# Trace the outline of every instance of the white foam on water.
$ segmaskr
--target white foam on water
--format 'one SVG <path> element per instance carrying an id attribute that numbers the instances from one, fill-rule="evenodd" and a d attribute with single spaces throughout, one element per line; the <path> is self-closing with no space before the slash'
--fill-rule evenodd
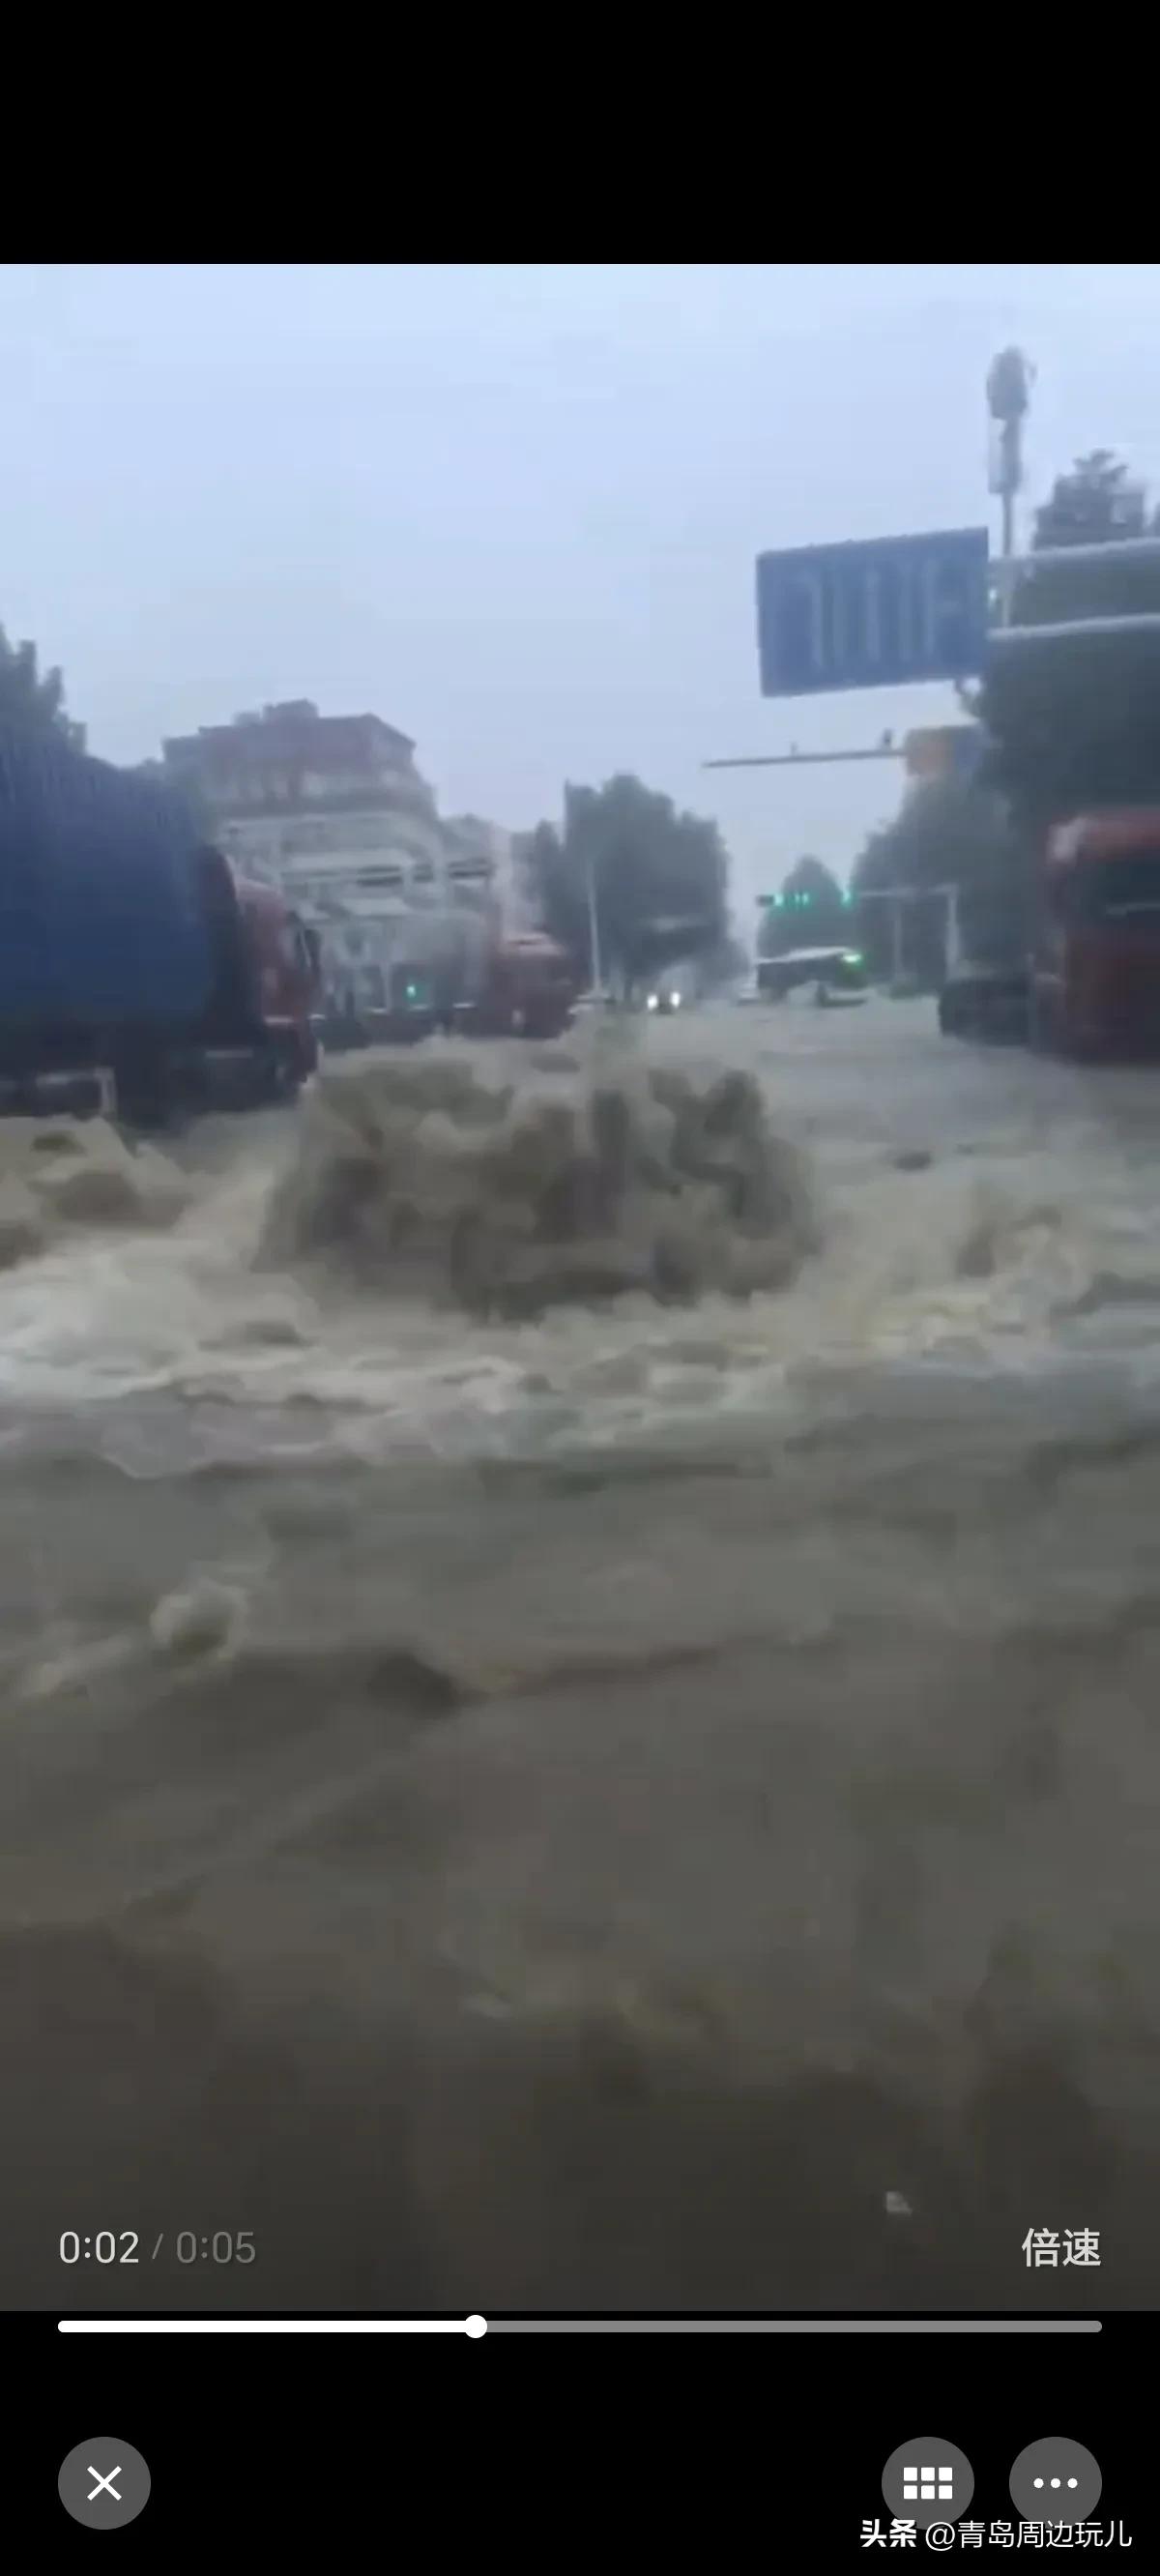
<path id="1" fill-rule="evenodd" d="M 638 1290 L 600 1305 L 567 1304 L 520 1323 L 437 1310 L 426 1297 L 378 1296 L 352 1281 L 257 1265 L 293 1141 L 292 1124 L 236 1121 L 223 1169 L 193 1172 L 194 1202 L 168 1231 L 78 1227 L 0 1277 L 0 1396 L 9 1407 L 77 1407 L 157 1393 L 266 1415 L 301 1407 L 303 1446 L 338 1445 L 376 1456 L 396 1445 L 462 1450 L 530 1436 L 549 1444 L 644 1433 L 651 1426 L 784 1412 L 816 1369 L 942 1358 L 975 1367 L 1033 1370 L 1092 1344 L 1119 1348 L 1133 1367 L 1149 1371 L 1160 1342 L 1160 1199 L 1152 1186 L 1150 1133 L 1118 1133 L 1112 1100 L 1078 1090 L 1065 1070 L 1005 1056 L 921 1055 L 911 1014 L 878 1022 L 873 1043 L 841 1021 L 822 1038 L 802 1016 L 774 1041 L 752 1013 L 648 1030 L 659 1059 L 697 1065 L 728 1048 L 759 1073 L 774 1131 L 799 1140 L 811 1166 L 822 1244 L 784 1288 L 740 1301 L 712 1290 L 693 1305 L 661 1306 Z M 960 1115 L 953 1087 L 967 1075 L 971 1112 Z"/>

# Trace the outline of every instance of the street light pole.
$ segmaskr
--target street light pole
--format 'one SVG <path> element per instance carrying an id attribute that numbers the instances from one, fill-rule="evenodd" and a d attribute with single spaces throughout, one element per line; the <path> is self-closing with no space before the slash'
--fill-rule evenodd
<path id="1" fill-rule="evenodd" d="M 596 852 L 590 817 L 585 817 L 578 801 L 579 792 L 565 782 L 563 800 L 563 838 L 565 849 L 570 844 L 581 852 L 589 932 L 591 987 L 596 994 L 603 992 L 603 966 L 601 950 L 598 896 L 596 878 Z"/>

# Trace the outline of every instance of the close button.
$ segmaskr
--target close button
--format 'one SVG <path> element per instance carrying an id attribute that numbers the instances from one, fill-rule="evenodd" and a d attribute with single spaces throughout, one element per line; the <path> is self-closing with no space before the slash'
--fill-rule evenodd
<path id="1" fill-rule="evenodd" d="M 80 2524 L 105 2529 L 121 2527 L 135 2520 L 147 2503 L 151 2488 L 150 2471 L 142 2455 L 130 2444 L 106 2438 L 95 2438 L 77 2444 L 62 2461 L 58 2476 L 58 2493 L 67 2513 Z"/>

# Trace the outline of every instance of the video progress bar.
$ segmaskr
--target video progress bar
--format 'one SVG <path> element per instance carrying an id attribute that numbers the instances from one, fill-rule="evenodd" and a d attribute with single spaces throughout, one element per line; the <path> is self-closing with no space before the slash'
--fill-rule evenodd
<path id="1" fill-rule="evenodd" d="M 625 2319 L 484 2317 L 476 2314 L 456 2319 L 199 2318 L 90 2318 L 57 2320 L 61 2334 L 124 2335 L 462 2335 L 476 2340 L 488 2333 L 548 2334 L 985 2335 L 1100 2334 L 1103 2322 L 1098 2318 L 891 2318 L 809 2319 L 681 2317 Z"/>
<path id="2" fill-rule="evenodd" d="M 788 2319 L 684 2318 L 641 2320 L 558 2319 L 536 2320 L 494 2318 L 487 2325 L 490 2333 L 628 2333 L 826 2335 L 1097 2334 L 1103 2330 L 1100 2319 L 872 2319 Z"/>
<path id="3" fill-rule="evenodd" d="M 196 2335 L 458 2335 L 477 2340 L 488 2331 L 486 2319 L 475 2314 L 451 2319 L 307 2318 L 104 2318 L 58 2319 L 58 2329 L 62 2334 L 95 2335 Z"/>

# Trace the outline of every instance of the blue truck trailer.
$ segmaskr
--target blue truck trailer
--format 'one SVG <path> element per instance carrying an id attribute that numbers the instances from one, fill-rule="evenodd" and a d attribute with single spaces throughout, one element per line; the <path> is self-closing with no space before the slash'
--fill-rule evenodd
<path id="1" fill-rule="evenodd" d="M 240 1106 L 292 1090 L 312 1068 L 315 962 L 303 926 L 273 890 L 239 881 L 223 854 L 205 840 L 183 798 L 163 783 L 80 754 L 49 736 L 0 727 L 0 1111 L 36 1111 L 52 1106 L 114 1110 L 132 1123 L 151 1125 L 213 1105 Z"/>

